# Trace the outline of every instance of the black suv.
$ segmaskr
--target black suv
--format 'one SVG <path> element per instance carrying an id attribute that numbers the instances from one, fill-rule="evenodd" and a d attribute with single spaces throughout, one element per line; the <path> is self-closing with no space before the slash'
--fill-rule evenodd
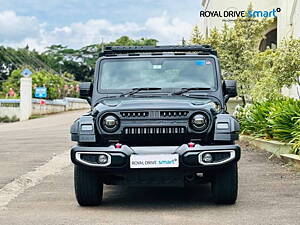
<path id="1" fill-rule="evenodd" d="M 195 46 L 169 46 L 107 47 L 97 62 L 93 83 L 83 83 L 80 87 L 81 98 L 86 98 L 91 105 L 91 111 L 75 121 L 71 128 L 72 140 L 79 144 L 71 149 L 71 159 L 74 164 L 75 190 L 77 201 L 82 207 L 101 204 L 103 193 L 103 185 L 156 186 L 184 186 L 188 184 L 211 183 L 213 198 L 216 203 L 223 204 L 232 204 L 236 202 L 238 186 L 238 174 L 237 163 L 240 158 L 240 147 L 234 144 L 238 139 L 239 125 L 235 118 L 228 114 L 226 110 L 226 104 L 229 98 L 237 96 L 236 82 L 232 80 L 222 80 L 219 62 L 216 51 L 206 45 Z"/>

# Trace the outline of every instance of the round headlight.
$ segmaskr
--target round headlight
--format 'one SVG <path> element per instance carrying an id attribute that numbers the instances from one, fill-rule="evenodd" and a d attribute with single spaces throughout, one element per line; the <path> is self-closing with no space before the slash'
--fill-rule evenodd
<path id="1" fill-rule="evenodd" d="M 102 127 L 104 130 L 108 132 L 112 132 L 116 131 L 119 127 L 119 119 L 114 115 L 108 115 L 104 117 L 103 118 L 101 122 Z"/>
<path id="2" fill-rule="evenodd" d="M 191 125 L 193 129 L 199 131 L 203 130 L 207 127 L 208 123 L 207 118 L 205 115 L 198 113 L 200 114 L 196 114 L 192 116 L 191 121 Z"/>

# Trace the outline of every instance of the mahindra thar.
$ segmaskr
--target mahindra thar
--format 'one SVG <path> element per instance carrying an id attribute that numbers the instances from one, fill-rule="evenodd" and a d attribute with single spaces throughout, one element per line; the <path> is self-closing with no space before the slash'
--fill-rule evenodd
<path id="1" fill-rule="evenodd" d="M 124 46 L 107 47 L 101 54 L 97 62 L 93 81 L 80 84 L 80 94 L 81 98 L 87 99 L 91 106 L 91 111 L 77 119 L 71 127 L 71 139 L 78 144 L 71 149 L 71 159 L 74 164 L 74 178 L 75 192 L 78 203 L 82 206 L 98 205 L 102 202 L 103 190 L 103 185 L 153 186 L 185 186 L 191 184 L 211 183 L 211 189 L 214 202 L 218 204 L 234 204 L 237 198 L 238 184 L 238 170 L 237 163 L 240 158 L 240 147 L 234 143 L 239 137 L 239 124 L 235 118 L 227 113 L 226 104 L 230 97 L 237 96 L 236 82 L 232 80 L 223 80 L 216 51 L 207 45 L 197 45 L 193 46 L 138 46 L 132 47 Z"/>

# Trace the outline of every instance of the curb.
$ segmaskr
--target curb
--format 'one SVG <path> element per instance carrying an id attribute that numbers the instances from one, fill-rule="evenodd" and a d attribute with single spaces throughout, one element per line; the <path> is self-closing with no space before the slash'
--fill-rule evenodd
<path id="1" fill-rule="evenodd" d="M 292 146 L 291 144 L 281 142 L 272 140 L 265 140 L 260 138 L 256 138 L 251 136 L 245 135 L 240 135 L 240 141 L 249 143 L 254 146 L 258 148 L 269 152 L 275 155 L 276 155 L 279 159 L 281 154 L 289 154 Z"/>
<path id="2" fill-rule="evenodd" d="M 277 141 L 270 140 L 266 140 L 259 138 L 252 137 L 247 135 L 240 135 L 240 141 L 245 142 L 253 146 L 265 151 L 269 152 L 273 154 L 278 158 L 285 163 L 290 164 L 291 164 L 298 170 L 300 170 L 300 156 L 298 155 L 293 154 L 289 154 L 292 147 L 292 145 L 290 144 Z"/>
<path id="3" fill-rule="evenodd" d="M 300 156 L 293 154 L 289 154 L 292 146 L 291 144 L 281 142 L 272 140 L 266 140 L 245 135 L 240 135 L 240 141 L 247 143 L 259 149 L 269 152 L 273 154 L 284 162 L 288 164 L 292 164 L 297 170 L 300 170 Z"/>
<path id="4" fill-rule="evenodd" d="M 293 166 L 300 170 L 300 156 L 293 154 L 281 154 L 280 157 L 284 162 L 289 164 L 293 164 Z"/>

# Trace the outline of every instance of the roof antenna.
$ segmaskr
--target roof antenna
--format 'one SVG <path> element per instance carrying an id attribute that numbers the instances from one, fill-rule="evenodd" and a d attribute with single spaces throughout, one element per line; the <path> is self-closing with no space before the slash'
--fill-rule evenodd
<path id="1" fill-rule="evenodd" d="M 182 39 L 182 46 L 185 46 L 186 42 L 184 36 Z"/>
<path id="2" fill-rule="evenodd" d="M 104 41 L 102 36 L 101 38 L 101 51 L 103 54 L 104 50 Z"/>

